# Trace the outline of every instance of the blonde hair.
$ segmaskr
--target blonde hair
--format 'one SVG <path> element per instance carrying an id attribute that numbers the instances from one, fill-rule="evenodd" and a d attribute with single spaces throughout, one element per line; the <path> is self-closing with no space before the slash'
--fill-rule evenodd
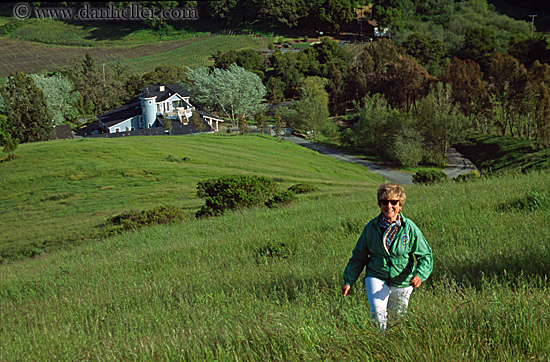
<path id="1" fill-rule="evenodd" d="M 399 198 L 399 203 L 402 208 L 406 200 L 406 195 L 403 186 L 390 182 L 385 183 L 381 184 L 377 192 L 377 200 L 379 205 L 380 200 L 389 200 L 395 197 Z"/>

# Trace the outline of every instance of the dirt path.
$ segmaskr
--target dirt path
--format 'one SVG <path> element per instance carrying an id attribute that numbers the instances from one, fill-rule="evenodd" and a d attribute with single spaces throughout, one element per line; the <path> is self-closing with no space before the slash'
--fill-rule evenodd
<path id="1" fill-rule="evenodd" d="M 295 136 L 287 136 L 285 139 L 292 142 L 325 155 L 347 162 L 357 163 L 366 167 L 368 171 L 380 175 L 385 179 L 403 185 L 412 185 L 412 174 L 387 169 L 377 164 L 363 160 L 354 156 L 348 155 L 325 146 L 317 144 L 303 138 Z M 466 174 L 476 169 L 474 165 L 466 158 L 461 154 L 457 152 L 454 148 L 450 148 L 447 153 L 449 166 L 443 172 L 449 177 L 455 177 L 462 174 Z"/>

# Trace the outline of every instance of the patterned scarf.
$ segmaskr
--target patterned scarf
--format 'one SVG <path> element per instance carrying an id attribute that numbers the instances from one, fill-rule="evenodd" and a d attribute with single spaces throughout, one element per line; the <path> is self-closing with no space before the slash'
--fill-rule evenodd
<path id="1" fill-rule="evenodd" d="M 385 230 L 382 241 L 385 249 L 390 255 L 390 248 L 393 242 L 398 231 L 402 224 L 401 220 L 401 216 L 399 213 L 395 222 L 392 223 L 388 220 L 381 214 L 379 218 L 379 226 L 384 230 Z"/>

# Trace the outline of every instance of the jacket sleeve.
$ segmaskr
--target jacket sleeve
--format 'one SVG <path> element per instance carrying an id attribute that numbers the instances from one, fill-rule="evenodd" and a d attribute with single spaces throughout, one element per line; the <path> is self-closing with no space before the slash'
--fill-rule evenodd
<path id="1" fill-rule="evenodd" d="M 432 250 L 422 233 L 415 225 L 415 241 L 412 252 L 416 260 L 416 266 L 413 275 L 418 275 L 423 282 L 429 277 L 433 269 L 433 259 Z"/>
<path id="2" fill-rule="evenodd" d="M 343 277 L 345 284 L 353 285 L 359 277 L 363 270 L 370 260 L 370 252 L 368 249 L 366 237 L 367 232 L 366 231 L 367 227 L 365 227 L 362 233 L 359 238 L 355 247 L 352 252 L 352 256 L 349 260 L 344 272 Z"/>

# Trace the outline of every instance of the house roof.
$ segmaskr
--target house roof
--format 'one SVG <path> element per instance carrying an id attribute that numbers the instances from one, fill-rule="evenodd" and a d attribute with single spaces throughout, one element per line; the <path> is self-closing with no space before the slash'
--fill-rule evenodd
<path id="1" fill-rule="evenodd" d="M 108 112 L 98 116 L 98 120 L 104 123 L 108 127 L 112 126 L 123 121 L 136 116 L 142 114 L 142 112 L 139 99 L 137 97 L 132 99 L 128 102 L 120 107 Z"/>
<path id="2" fill-rule="evenodd" d="M 158 82 L 157 84 L 143 88 L 142 93 L 139 97 L 148 98 L 157 97 L 157 102 L 162 102 L 169 98 L 177 93 L 182 97 L 189 97 L 189 92 L 178 84 L 174 84 L 164 85 Z M 163 86 L 165 89 L 161 90 Z"/>

